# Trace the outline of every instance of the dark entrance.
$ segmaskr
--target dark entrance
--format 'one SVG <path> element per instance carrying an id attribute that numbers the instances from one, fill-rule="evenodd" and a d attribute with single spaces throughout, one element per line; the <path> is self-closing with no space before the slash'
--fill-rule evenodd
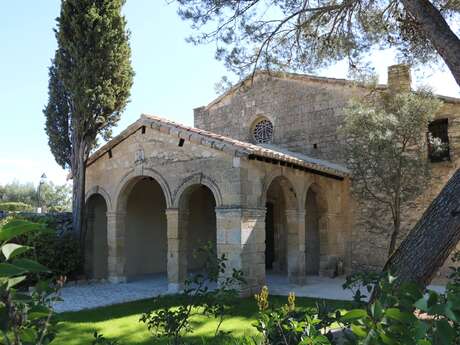
<path id="1" fill-rule="evenodd" d="M 274 207 L 273 203 L 268 202 L 266 205 L 266 220 L 265 218 L 266 233 L 265 246 L 266 244 L 265 255 L 265 261 L 266 269 L 273 269 L 273 263 L 275 259 L 275 249 L 274 244 L 275 240 L 274 235 L 275 237 L 274 230 Z"/>

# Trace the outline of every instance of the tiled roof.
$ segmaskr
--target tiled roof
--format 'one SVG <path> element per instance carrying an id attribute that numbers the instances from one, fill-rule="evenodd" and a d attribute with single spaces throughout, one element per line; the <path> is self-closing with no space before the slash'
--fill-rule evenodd
<path id="1" fill-rule="evenodd" d="M 317 159 L 283 149 L 273 145 L 255 145 L 250 143 L 237 140 L 211 132 L 204 130 L 179 124 L 175 122 L 153 115 L 142 114 L 139 120 L 131 125 L 121 133 L 99 149 L 89 158 L 88 165 L 90 165 L 105 153 L 144 126 L 171 135 L 188 140 L 196 144 L 207 146 L 217 150 L 226 152 L 235 156 L 258 160 L 283 165 L 302 170 L 315 172 L 329 177 L 342 178 L 350 174 L 349 170 L 345 167 L 337 164 Z"/>

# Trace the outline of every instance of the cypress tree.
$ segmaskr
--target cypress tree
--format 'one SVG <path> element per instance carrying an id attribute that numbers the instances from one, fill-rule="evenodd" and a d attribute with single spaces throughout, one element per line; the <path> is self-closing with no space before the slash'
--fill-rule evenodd
<path id="1" fill-rule="evenodd" d="M 70 169 L 73 181 L 73 229 L 81 235 L 84 212 L 85 180 L 86 162 L 92 150 L 96 147 L 98 138 L 108 140 L 111 136 L 111 130 L 117 123 L 128 102 L 134 74 L 130 59 L 129 33 L 126 28 L 126 21 L 121 12 L 125 0 L 62 0 L 60 16 L 56 19 L 57 25 L 55 32 L 58 45 L 49 73 L 49 99 L 44 111 L 46 118 L 46 129 L 49 139 L 49 145 L 56 160 L 63 168 Z"/>

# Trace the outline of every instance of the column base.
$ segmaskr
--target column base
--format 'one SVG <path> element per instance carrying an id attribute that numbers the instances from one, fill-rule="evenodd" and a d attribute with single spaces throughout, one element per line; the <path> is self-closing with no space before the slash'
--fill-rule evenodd
<path id="1" fill-rule="evenodd" d="M 289 276 L 288 279 L 289 283 L 299 285 L 306 285 L 306 277 L 304 276 Z"/>

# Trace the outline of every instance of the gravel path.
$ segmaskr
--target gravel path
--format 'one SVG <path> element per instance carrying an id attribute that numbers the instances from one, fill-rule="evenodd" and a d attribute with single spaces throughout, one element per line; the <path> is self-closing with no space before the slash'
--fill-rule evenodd
<path id="1" fill-rule="evenodd" d="M 168 285 L 166 275 L 157 275 L 131 282 L 114 284 L 110 283 L 95 283 L 83 285 L 76 285 L 64 287 L 61 291 L 61 296 L 64 301 L 55 304 L 55 311 L 59 313 L 69 311 L 77 311 L 144 299 L 168 293 Z M 269 275 L 267 278 L 267 283 L 271 295 L 287 295 L 292 291 L 299 297 L 308 297 L 341 300 L 352 300 L 352 295 L 350 291 L 341 289 L 345 278 L 329 278 L 313 276 L 308 276 L 306 285 L 297 285 L 288 283 L 286 276 L 276 275 Z M 441 286 L 428 286 L 432 289 L 441 292 L 445 289 Z"/>
<path id="2" fill-rule="evenodd" d="M 59 313 L 69 311 L 77 311 L 85 309 L 89 309 L 121 303 L 149 298 L 167 293 L 168 287 L 166 276 L 156 276 L 131 282 L 114 284 L 110 283 L 96 283 L 81 285 L 76 285 L 64 287 L 61 291 L 62 302 L 55 303 L 55 311 Z"/>

